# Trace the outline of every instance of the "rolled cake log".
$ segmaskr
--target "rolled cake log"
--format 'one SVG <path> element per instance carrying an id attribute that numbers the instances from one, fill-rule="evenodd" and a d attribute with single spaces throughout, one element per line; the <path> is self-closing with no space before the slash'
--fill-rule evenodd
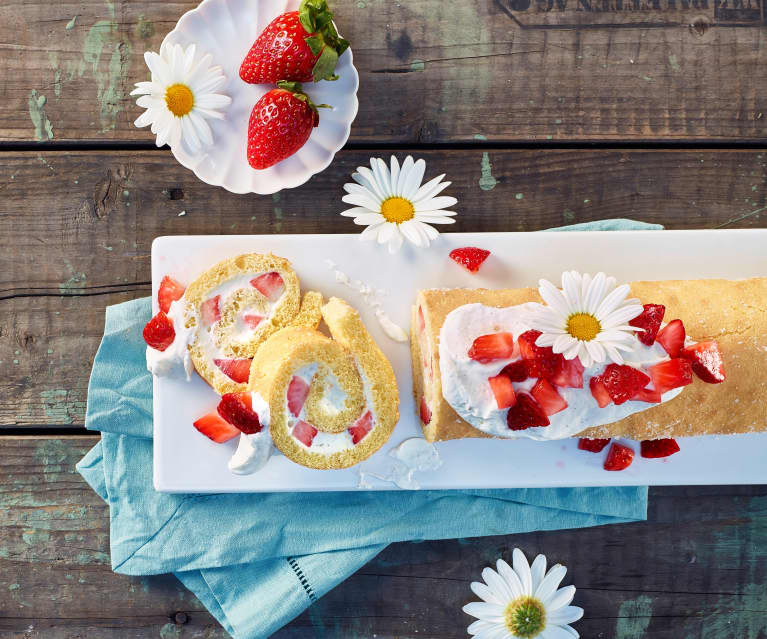
<path id="1" fill-rule="evenodd" d="M 207 270 L 188 286 L 184 294 L 186 327 L 195 327 L 189 345 L 190 356 L 199 375 L 220 394 L 245 390 L 251 360 L 264 342 L 277 331 L 288 326 L 295 325 L 317 328 L 321 320 L 322 294 L 309 291 L 301 300 L 299 280 L 287 260 L 276 256 L 252 253 L 225 260 Z"/>
<path id="2" fill-rule="evenodd" d="M 643 302 L 666 305 L 666 321 L 676 318 L 683 320 L 688 336 L 695 341 L 716 340 L 722 352 L 727 379 L 724 383 L 712 385 L 695 378 L 676 398 L 607 425 L 589 428 L 577 435 L 591 438 L 624 437 L 637 440 L 716 434 L 750 433 L 767 430 L 767 377 L 764 373 L 767 369 L 767 277 L 743 280 L 695 280 L 641 281 L 632 283 L 630 297 L 638 297 Z M 413 309 L 411 325 L 411 349 L 416 407 L 424 400 L 431 413 L 429 424 L 422 423 L 425 439 L 435 441 L 469 437 L 490 437 L 461 418 L 443 397 L 439 357 L 439 334 L 446 317 L 454 309 L 466 304 L 478 303 L 499 308 L 531 302 L 542 302 L 536 288 L 501 290 L 475 289 L 440 289 L 420 291 Z"/>
<path id="3" fill-rule="evenodd" d="M 332 298 L 320 309 L 331 338 L 310 327 L 290 327 L 277 332 L 260 347 L 253 361 L 249 388 L 261 395 L 269 406 L 269 427 L 274 443 L 281 452 L 297 463 L 316 469 L 346 468 L 367 459 L 388 440 L 398 420 L 398 391 L 392 366 L 369 334 L 357 311 L 341 299 Z"/>

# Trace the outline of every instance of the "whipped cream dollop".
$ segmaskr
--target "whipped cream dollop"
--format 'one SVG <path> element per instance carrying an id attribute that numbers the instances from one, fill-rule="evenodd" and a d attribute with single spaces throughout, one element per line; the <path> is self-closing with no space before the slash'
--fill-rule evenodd
<path id="1" fill-rule="evenodd" d="M 414 437 L 405 440 L 389 451 L 389 456 L 394 459 L 384 474 L 366 471 L 361 464 L 358 468 L 359 478 L 357 488 L 362 489 L 369 489 L 373 486 L 367 481 L 366 477 L 371 477 L 393 484 L 402 489 L 409 490 L 415 490 L 420 489 L 420 485 L 414 477 L 414 473 L 432 471 L 441 467 L 443 463 L 434 444 L 427 442 L 424 438 Z"/>
<path id="2" fill-rule="evenodd" d="M 255 391 L 251 393 L 253 411 L 258 414 L 262 428 L 260 432 L 252 434 L 241 433 L 237 449 L 230 459 L 228 467 L 232 473 L 242 475 L 254 473 L 263 468 L 270 458 L 273 451 L 273 442 L 269 431 L 270 415 L 269 407 L 260 394 Z"/>
<path id="3" fill-rule="evenodd" d="M 189 352 L 188 347 L 194 336 L 194 327 L 187 328 L 188 311 L 186 302 L 182 298 L 172 302 L 167 315 L 173 323 L 175 334 L 174 340 L 163 352 L 147 345 L 146 354 L 147 369 L 154 375 L 163 376 L 171 376 L 178 375 L 183 371 L 188 382 L 194 369 Z"/>
<path id="4" fill-rule="evenodd" d="M 537 440 L 555 440 L 574 436 L 588 428 L 616 422 L 630 415 L 650 408 L 656 404 L 630 400 L 620 405 L 612 403 L 603 408 L 599 407 L 589 389 L 590 378 L 602 373 L 609 362 L 596 363 L 583 371 L 583 388 L 556 388 L 568 405 L 567 409 L 549 416 L 550 425 L 546 427 L 534 427 L 518 431 L 509 430 L 507 422 L 507 409 L 499 409 L 487 379 L 498 375 L 505 366 L 520 358 L 518 354 L 511 358 L 482 363 L 469 358 L 468 352 L 477 336 L 502 332 L 512 333 L 515 340 L 524 332 L 534 327 L 530 325 L 531 312 L 541 305 L 530 303 L 504 308 L 497 308 L 475 303 L 459 307 L 448 313 L 440 333 L 439 354 L 443 396 L 455 411 L 472 426 L 490 435 L 506 438 L 527 438 Z M 638 341 L 634 351 L 623 354 L 626 363 L 644 370 L 660 362 L 670 359 L 658 342 L 649 347 Z M 516 391 L 530 391 L 537 380 L 530 379 L 514 385 Z M 661 397 L 662 403 L 671 400 L 681 392 L 682 387 L 665 392 Z"/>

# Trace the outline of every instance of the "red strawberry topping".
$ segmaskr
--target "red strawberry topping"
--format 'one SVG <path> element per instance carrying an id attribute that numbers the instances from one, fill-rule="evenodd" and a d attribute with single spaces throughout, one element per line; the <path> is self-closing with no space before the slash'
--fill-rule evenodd
<path id="1" fill-rule="evenodd" d="M 284 288 L 284 281 L 278 272 L 270 272 L 261 275 L 250 281 L 250 284 L 262 293 L 269 301 L 274 302 L 280 297 Z"/>
<path id="2" fill-rule="evenodd" d="M 685 330 L 681 320 L 675 319 L 670 322 L 658 332 L 656 339 L 664 348 L 671 358 L 675 358 L 679 356 L 685 340 Z"/>
<path id="3" fill-rule="evenodd" d="M 518 339 L 521 354 L 524 359 L 531 360 L 553 354 L 553 350 L 547 350 L 547 347 L 540 347 L 535 344 L 535 342 L 542 333 L 536 330 L 528 330 L 520 335 Z"/>
<path id="4" fill-rule="evenodd" d="M 507 424 L 510 430 L 524 430 L 531 427 L 544 427 L 550 424 L 548 418 L 541 407 L 533 397 L 527 393 L 522 392 L 517 394 L 517 401 L 515 405 L 509 409 L 507 417 Z"/>
<path id="5" fill-rule="evenodd" d="M 662 394 L 670 390 L 692 383 L 692 365 L 687 359 L 674 359 L 654 365 L 648 371 L 651 377 L 656 390 Z"/>
<path id="6" fill-rule="evenodd" d="M 506 376 L 513 382 L 522 382 L 529 378 L 526 360 L 522 359 L 511 363 L 503 368 L 500 374 Z"/>
<path id="7" fill-rule="evenodd" d="M 368 411 L 360 417 L 348 430 L 352 437 L 353 444 L 356 444 L 364 438 L 372 429 L 372 413 Z"/>
<path id="8" fill-rule="evenodd" d="M 300 376 L 293 376 L 289 384 L 287 392 L 287 398 L 288 408 L 292 415 L 297 417 L 300 413 L 308 396 L 310 389 L 310 385 L 305 382 Z"/>
<path id="9" fill-rule="evenodd" d="M 514 339 L 512 333 L 497 333 L 481 336 L 475 339 L 468 352 L 468 356 L 473 359 L 482 363 L 487 363 L 494 360 L 512 358 L 514 351 Z"/>
<path id="10" fill-rule="evenodd" d="M 588 438 L 579 438 L 578 449 L 596 453 L 603 451 L 602 450 L 607 446 L 611 440 L 610 438 L 605 439 L 595 438 L 594 439 Z"/>
<path id="11" fill-rule="evenodd" d="M 685 359 L 691 361 L 693 371 L 703 382 L 714 384 L 723 382 L 726 378 L 723 365 L 723 358 L 718 343 L 714 341 L 707 341 L 698 343 L 682 349 L 680 356 Z"/>
<path id="12" fill-rule="evenodd" d="M 556 389 L 550 382 L 545 379 L 539 379 L 531 391 L 532 395 L 538 403 L 545 414 L 550 416 L 564 410 L 568 405 L 564 398 L 561 397 Z"/>
<path id="13" fill-rule="evenodd" d="M 634 401 L 641 401 L 651 403 L 660 403 L 662 398 L 661 397 L 661 393 L 657 390 L 652 390 L 648 388 L 644 388 L 638 392 L 632 399 Z"/>
<path id="14" fill-rule="evenodd" d="M 216 443 L 223 443 L 239 435 L 241 431 L 221 417 L 217 411 L 206 415 L 200 418 L 193 423 L 194 427 L 201 433 Z"/>
<path id="15" fill-rule="evenodd" d="M 643 307 L 643 312 L 628 323 L 631 325 L 645 330 L 636 332 L 638 340 L 649 347 L 653 345 L 665 314 L 665 305 L 645 304 Z"/>
<path id="16" fill-rule="evenodd" d="M 633 461 L 634 455 L 634 451 L 628 447 L 617 443 L 613 443 L 604 462 L 604 469 L 610 471 L 618 471 L 623 470 L 630 466 Z"/>
<path id="17" fill-rule="evenodd" d="M 498 409 L 504 409 L 513 406 L 516 402 L 516 397 L 512 382 L 507 376 L 500 374 L 499 375 L 488 379 L 490 386 L 495 398 Z"/>
<path id="18" fill-rule="evenodd" d="M 245 325 L 252 329 L 256 329 L 260 324 L 263 321 L 264 317 L 259 315 L 253 314 L 245 314 L 242 316 L 242 320 Z"/>
<path id="19" fill-rule="evenodd" d="M 425 321 L 422 308 L 419 305 L 417 313 L 417 326 L 419 334 L 424 332 L 425 326 Z"/>
<path id="20" fill-rule="evenodd" d="M 552 383 L 560 387 L 583 388 L 583 373 L 585 369 L 581 363 L 578 357 L 568 360 L 562 357 L 557 372 L 549 378 Z"/>
<path id="21" fill-rule="evenodd" d="M 645 440 L 640 443 L 640 452 L 642 457 L 649 458 L 660 458 L 672 455 L 681 450 L 674 438 L 664 438 L 666 439 Z"/>
<path id="22" fill-rule="evenodd" d="M 248 434 L 260 432 L 262 428 L 258 415 L 252 408 L 252 398 L 250 392 L 239 392 L 237 393 L 227 393 L 222 396 L 217 408 L 219 415 L 242 432 Z"/>
<path id="23" fill-rule="evenodd" d="M 304 421 L 300 420 L 295 425 L 292 432 L 293 436 L 306 446 L 311 447 L 314 438 L 318 432 L 316 428 Z"/>
<path id="24" fill-rule="evenodd" d="M 420 402 L 420 418 L 423 424 L 427 425 L 431 422 L 432 414 L 427 404 L 424 396 L 422 396 Z"/>
<path id="25" fill-rule="evenodd" d="M 167 316 L 165 312 L 159 311 L 145 326 L 142 333 L 145 341 L 149 346 L 157 350 L 163 351 L 169 347 L 173 342 L 175 338 L 175 332 L 172 320 Z"/>
<path id="26" fill-rule="evenodd" d="M 237 383 L 247 383 L 249 378 L 251 362 L 251 359 L 214 359 L 214 363 L 224 374 Z"/>
<path id="27" fill-rule="evenodd" d="M 609 364 L 599 378 L 613 402 L 617 405 L 622 404 L 631 399 L 650 382 L 650 378 L 646 375 L 637 369 L 627 365 Z"/>
<path id="28" fill-rule="evenodd" d="M 171 303 L 179 299 L 183 296 L 185 289 L 181 284 L 167 275 L 162 278 L 158 291 L 158 302 L 160 310 L 166 313 L 169 311 Z"/>
<path id="29" fill-rule="evenodd" d="M 480 267 L 490 254 L 490 251 L 475 247 L 456 248 L 449 253 L 449 257 L 472 273 L 476 273 Z"/>
<path id="30" fill-rule="evenodd" d="M 589 384 L 591 392 L 598 404 L 600 408 L 604 408 L 613 401 L 612 400 L 606 388 L 599 377 L 597 376 L 591 378 Z"/>
<path id="31" fill-rule="evenodd" d="M 216 296 L 205 301 L 200 306 L 200 312 L 203 325 L 210 326 L 221 319 L 220 304 L 220 295 L 216 295 Z"/>
<path id="32" fill-rule="evenodd" d="M 552 347 L 542 347 L 535 344 L 536 339 L 542 334 L 538 331 L 534 330 L 528 330 L 518 338 L 521 355 L 526 362 L 528 377 L 550 379 L 557 377 L 564 376 L 563 369 L 565 362 L 563 355 L 554 353 Z"/>

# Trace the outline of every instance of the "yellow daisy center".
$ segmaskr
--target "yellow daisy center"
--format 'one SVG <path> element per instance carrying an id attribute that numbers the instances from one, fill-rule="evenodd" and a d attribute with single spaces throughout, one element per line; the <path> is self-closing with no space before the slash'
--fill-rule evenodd
<path id="1" fill-rule="evenodd" d="M 183 84 L 173 84 L 167 88 L 165 95 L 165 99 L 168 109 L 177 117 L 182 117 L 188 114 L 192 109 L 194 105 L 194 96 L 189 87 Z"/>
<path id="2" fill-rule="evenodd" d="M 401 197 L 389 197 L 381 204 L 381 213 L 388 222 L 397 224 L 405 222 L 414 218 L 415 214 L 414 208 L 411 202 Z"/>
<path id="3" fill-rule="evenodd" d="M 570 316 L 567 321 L 567 332 L 576 339 L 583 341 L 591 341 L 601 332 L 601 324 L 597 318 L 590 314 L 582 313 L 576 313 Z"/>
<path id="4" fill-rule="evenodd" d="M 506 627 L 512 634 L 523 639 L 531 639 L 539 635 L 546 628 L 546 613 L 543 604 L 532 596 L 522 597 L 510 602 L 507 606 L 504 614 Z"/>

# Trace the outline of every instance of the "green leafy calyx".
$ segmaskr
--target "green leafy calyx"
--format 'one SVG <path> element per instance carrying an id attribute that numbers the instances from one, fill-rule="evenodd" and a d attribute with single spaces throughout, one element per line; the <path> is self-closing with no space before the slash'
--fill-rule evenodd
<path id="1" fill-rule="evenodd" d="M 332 21 L 333 15 L 329 9 L 326 0 L 302 0 L 299 10 L 299 21 L 309 35 L 305 39 L 313 55 L 319 55 L 312 70 L 314 83 L 320 80 L 335 80 L 339 77 L 334 73 L 339 56 L 349 47 L 349 42 L 340 37 Z"/>

